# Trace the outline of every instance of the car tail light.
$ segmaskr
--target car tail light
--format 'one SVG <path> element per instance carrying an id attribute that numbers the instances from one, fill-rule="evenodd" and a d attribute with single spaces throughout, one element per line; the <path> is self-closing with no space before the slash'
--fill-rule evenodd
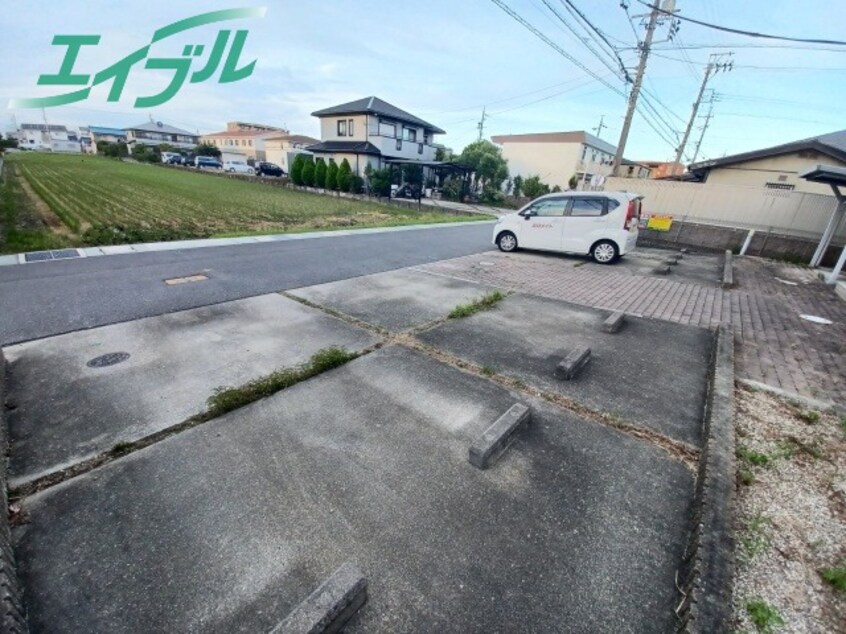
<path id="1" fill-rule="evenodd" d="M 629 201 L 627 211 L 624 227 L 626 230 L 630 230 L 637 225 L 639 218 L 639 214 L 640 208 L 639 199 L 634 199 Z"/>

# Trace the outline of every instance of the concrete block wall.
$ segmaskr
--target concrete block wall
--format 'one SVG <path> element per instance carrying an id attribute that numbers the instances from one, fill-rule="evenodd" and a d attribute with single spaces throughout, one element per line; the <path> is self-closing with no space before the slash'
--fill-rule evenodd
<path id="1" fill-rule="evenodd" d="M 9 444 L 8 430 L 5 415 L 5 388 L 6 366 L 2 351 L 0 349 L 0 632 L 7 634 L 23 634 L 27 632 L 27 628 L 20 587 L 11 539 L 7 485 L 7 468 Z"/>
<path id="2" fill-rule="evenodd" d="M 638 245 L 661 247 L 690 247 L 698 250 L 718 252 L 730 250 L 738 254 L 748 234 L 748 230 L 738 228 L 681 221 L 674 221 L 669 231 L 657 231 L 649 229 L 641 229 L 638 240 Z M 759 256 L 792 261 L 799 263 L 808 263 L 816 250 L 819 241 L 765 231 L 756 231 L 745 255 Z M 842 244 L 831 244 L 822 261 L 823 266 L 833 266 L 837 259 L 843 246 Z"/>

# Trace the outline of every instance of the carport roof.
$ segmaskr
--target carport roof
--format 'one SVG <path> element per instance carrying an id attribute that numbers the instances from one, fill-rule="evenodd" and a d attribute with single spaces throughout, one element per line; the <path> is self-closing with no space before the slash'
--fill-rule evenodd
<path id="1" fill-rule="evenodd" d="M 819 164 L 798 175 L 804 179 L 813 182 L 832 185 L 846 186 L 846 167 L 841 167 Z"/>

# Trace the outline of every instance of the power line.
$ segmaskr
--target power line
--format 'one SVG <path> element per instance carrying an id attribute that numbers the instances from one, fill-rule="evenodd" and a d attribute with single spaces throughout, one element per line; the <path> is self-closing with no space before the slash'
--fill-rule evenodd
<path id="1" fill-rule="evenodd" d="M 512 18 L 557 52 L 579 68 L 614 92 L 621 96 L 625 97 L 625 93 L 617 87 L 609 83 L 577 59 L 568 53 L 509 7 L 501 0 L 490 0 Z"/>
<path id="2" fill-rule="evenodd" d="M 787 36 L 780 36 L 742 30 L 713 24 L 699 20 L 675 14 L 643 0 L 637 0 L 642 4 L 650 8 L 663 14 L 672 16 L 678 19 L 716 30 L 752 37 L 806 43 L 822 44 L 842 46 L 846 46 L 846 41 L 816 39 L 814 38 L 799 38 Z"/>
<path id="3" fill-rule="evenodd" d="M 607 36 L 587 18 L 585 14 L 579 10 L 571 0 L 559 0 L 571 13 L 581 19 L 584 24 L 600 38 L 612 52 L 614 57 L 619 65 L 624 77 L 627 82 L 631 83 L 632 79 L 629 74 L 626 66 L 620 56 L 617 48 L 609 41 Z"/>
<path id="4" fill-rule="evenodd" d="M 602 54 L 593 47 L 587 40 L 582 38 L 577 31 L 565 17 L 560 14 L 556 8 L 552 6 L 549 0 L 541 0 L 544 5 L 562 24 L 564 24 L 577 40 L 591 52 L 602 64 L 616 75 L 619 71 L 615 65 L 616 61 L 610 62 L 605 59 Z M 627 71 L 623 68 L 626 78 L 628 75 Z"/>

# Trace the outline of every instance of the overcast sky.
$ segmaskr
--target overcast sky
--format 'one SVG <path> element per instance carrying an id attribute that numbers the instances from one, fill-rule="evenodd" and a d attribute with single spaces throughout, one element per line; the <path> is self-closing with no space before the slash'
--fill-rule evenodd
<path id="1" fill-rule="evenodd" d="M 436 139 L 457 150 L 477 138 L 482 106 L 488 107 L 484 135 L 594 129 L 604 114 L 602 138 L 616 145 L 625 111 L 626 100 L 547 45 L 489 0 L 431 0 L 420 2 L 363 0 L 310 2 L 279 0 L 251 3 L 234 0 L 116 2 L 97 0 L 67 0 L 57 3 L 4 0 L 0 20 L 0 107 L 5 109 L 10 99 L 63 93 L 67 88 L 35 86 L 39 74 L 57 72 L 66 48 L 50 45 L 55 34 L 101 34 L 100 45 L 83 48 L 73 72 L 96 73 L 149 42 L 153 32 L 169 23 L 215 9 L 266 6 L 266 17 L 243 19 L 181 33 L 154 45 L 148 57 L 179 57 L 185 43 L 207 45 L 193 69 L 204 63 L 219 28 L 250 30 L 241 61 L 258 60 L 254 74 L 240 83 L 216 84 L 218 73 L 205 83 L 186 84 L 174 99 L 152 110 L 133 108 L 134 97 L 158 93 L 169 81 L 172 73 L 134 68 L 120 103 L 107 103 L 105 85 L 94 89 L 86 102 L 45 109 L 49 123 L 126 127 L 153 119 L 202 133 L 222 130 L 227 120 L 244 120 L 284 126 L 297 133 L 320 136 L 313 110 L 374 94 L 448 131 Z M 670 159 L 674 153 L 672 133 L 682 131 L 711 52 L 734 51 L 734 71 L 717 74 L 709 85 L 720 94 L 699 159 L 763 147 L 845 128 L 842 103 L 846 94 L 846 47 L 803 46 L 718 32 L 684 22 L 675 40 L 667 42 L 668 24 L 658 29 L 644 87 L 664 123 L 655 123 L 664 139 L 637 115 L 625 154 L 632 159 Z M 843 0 L 676 0 L 682 15 L 746 30 L 808 38 L 843 39 Z M 509 0 L 510 7 L 575 58 L 621 91 L 626 87 L 540 0 Z M 629 20 L 619 0 L 572 0 L 617 48 L 628 67 L 636 66 L 635 29 L 642 38 L 641 18 Z M 0 127 L 5 132 L 16 122 L 43 122 L 42 110 L 6 109 Z M 636 0 L 629 0 L 632 16 L 648 11 Z M 571 23 L 563 0 L 548 0 Z M 700 120 L 691 137 L 698 139 Z"/>

